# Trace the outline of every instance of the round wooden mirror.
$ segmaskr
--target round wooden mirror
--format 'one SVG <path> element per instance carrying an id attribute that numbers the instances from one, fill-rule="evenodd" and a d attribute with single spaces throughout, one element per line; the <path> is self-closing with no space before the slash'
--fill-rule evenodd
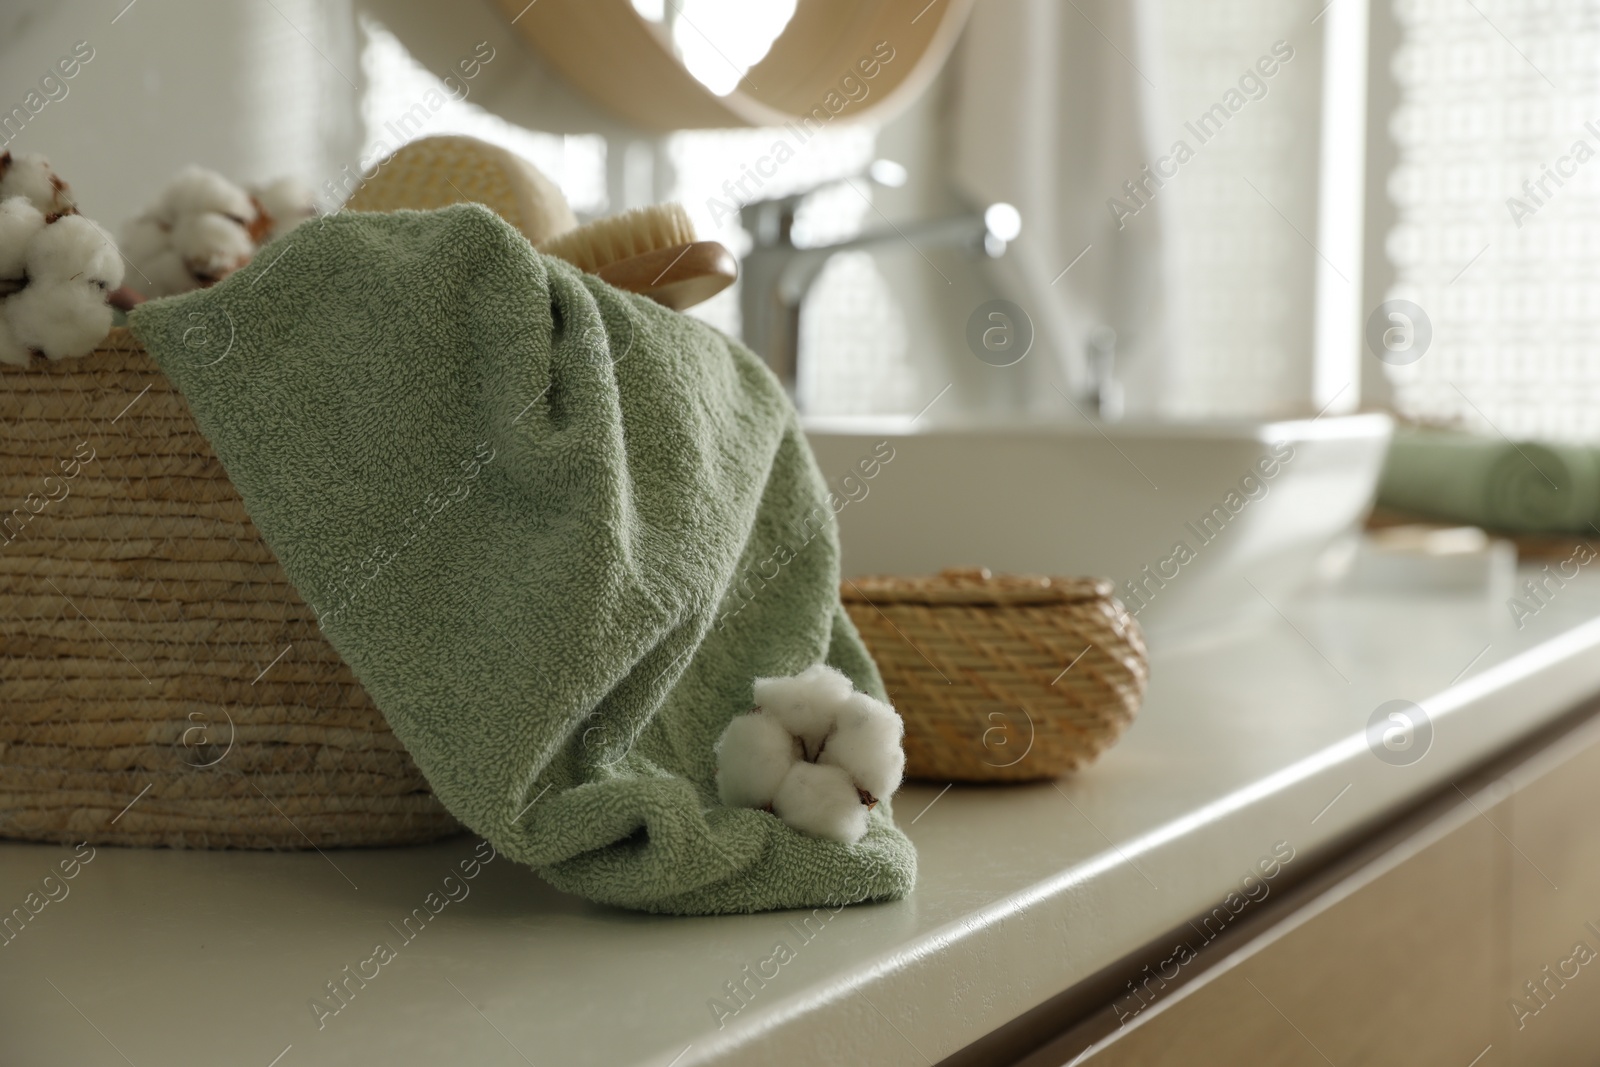
<path id="1" fill-rule="evenodd" d="M 643 17 L 630 0 L 497 0 L 517 31 L 576 87 L 642 129 L 658 130 L 827 123 L 834 118 L 887 117 L 910 102 L 939 71 L 962 27 L 973 0 L 795 0 L 794 13 L 759 61 L 742 71 L 734 58 L 723 57 L 739 80 L 728 93 L 715 93 L 684 64 L 667 23 L 701 37 L 714 55 L 719 26 L 690 23 L 684 0 L 659 0 L 666 17 L 658 21 Z"/>

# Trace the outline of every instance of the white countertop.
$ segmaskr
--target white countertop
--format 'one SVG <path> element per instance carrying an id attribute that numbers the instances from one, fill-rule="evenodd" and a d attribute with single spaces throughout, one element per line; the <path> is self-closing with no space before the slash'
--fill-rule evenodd
<path id="1" fill-rule="evenodd" d="M 477 843 L 465 837 L 426 847 L 296 854 L 103 849 L 0 953 L 0 1061 L 34 1067 L 341 1064 L 600 1065 L 872 1063 L 875 1067 L 933 1063 L 1219 902 L 1282 840 L 1309 866 L 1320 846 L 1430 790 L 1600 690 L 1600 583 L 1581 578 L 1517 632 L 1503 603 L 1464 598 L 1327 597 L 1297 604 L 1259 630 L 1155 653 L 1148 704 L 1122 743 L 1086 772 L 1060 783 L 1007 788 L 907 787 L 896 799 L 897 816 L 920 850 L 918 889 L 904 902 L 844 909 L 800 935 L 800 912 L 700 919 L 652 917 L 599 907 L 555 892 L 504 858 L 490 864 L 320 1029 L 309 1003 L 345 967 L 369 959 L 377 942 L 402 943 L 390 926 L 421 905 Z M 1413 766 L 1389 766 L 1369 752 L 1363 730 L 1375 707 L 1396 697 L 1421 703 L 1434 720 L 1433 748 Z M 20 905 L 70 848 L 0 843 L 0 914 Z M 746 967 L 763 963 L 781 940 L 791 957 L 720 1031 L 711 1004 Z"/>

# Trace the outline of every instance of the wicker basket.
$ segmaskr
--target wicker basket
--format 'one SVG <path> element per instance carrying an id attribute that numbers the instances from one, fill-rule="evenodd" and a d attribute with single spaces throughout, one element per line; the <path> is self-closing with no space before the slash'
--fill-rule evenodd
<path id="1" fill-rule="evenodd" d="M 0 371 L 0 685 L 0 836 L 42 841 L 209 847 L 288 848 L 400 844 L 433 839 L 459 831 L 350 671 L 320 635 L 313 612 L 296 596 L 180 396 L 126 331 L 119 329 L 89 358 Z"/>
<path id="2" fill-rule="evenodd" d="M 1109 580 L 991 576 L 987 570 L 951 570 L 933 578 L 874 577 L 845 582 L 841 591 L 845 606 L 878 663 L 893 702 L 906 722 L 907 777 L 946 781 L 1022 781 L 1052 778 L 1087 764 L 1122 735 L 1141 703 L 1148 678 L 1146 651 L 1139 625 L 1112 593 Z"/>

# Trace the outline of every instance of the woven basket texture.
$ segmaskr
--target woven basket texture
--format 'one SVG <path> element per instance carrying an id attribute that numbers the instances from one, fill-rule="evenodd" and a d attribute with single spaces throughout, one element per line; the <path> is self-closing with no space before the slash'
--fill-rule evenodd
<path id="1" fill-rule="evenodd" d="M 934 577 L 871 577 L 845 581 L 841 591 L 845 606 L 879 665 L 893 704 L 905 720 L 906 776 L 936 781 L 999 782 L 1051 779 L 1088 764 L 1122 735 L 1140 706 L 1148 680 L 1147 653 L 1141 629 L 1105 580 L 994 575 L 985 570 L 951 570 Z"/>
<path id="2" fill-rule="evenodd" d="M 91 357 L 0 370 L 0 724 L 0 836 L 34 841 L 284 849 L 424 842 L 460 831 L 350 671 L 321 636 L 313 613 L 289 584 L 181 397 L 127 331 L 117 328 Z"/>
<path id="3" fill-rule="evenodd" d="M 0 694 L 0 837 L 66 843 L 289 849 L 414 844 L 460 832 L 351 672 L 320 634 L 314 613 L 290 586 L 183 400 L 127 331 L 119 328 L 87 359 L 0 368 Z M 1054 777 L 1087 764 L 1121 735 L 1140 705 L 1149 673 L 1139 626 L 1101 580 L 991 576 L 985 571 L 953 571 L 931 578 L 882 577 L 846 581 L 841 594 L 906 721 L 907 776 L 942 781 L 1024 781 Z"/>

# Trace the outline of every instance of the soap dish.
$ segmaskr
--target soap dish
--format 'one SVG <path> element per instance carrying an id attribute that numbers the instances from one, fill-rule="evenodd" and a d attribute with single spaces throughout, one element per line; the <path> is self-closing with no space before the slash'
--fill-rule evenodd
<path id="1" fill-rule="evenodd" d="M 1147 651 L 1139 624 L 1114 595 L 1110 580 L 991 574 L 987 569 L 956 569 L 933 576 L 877 576 L 846 580 L 840 589 L 844 605 L 880 668 L 891 700 L 905 721 L 906 776 L 939 781 L 1022 781 L 1050 779 L 1088 764 L 1122 735 L 1141 704 L 1148 679 Z"/>

